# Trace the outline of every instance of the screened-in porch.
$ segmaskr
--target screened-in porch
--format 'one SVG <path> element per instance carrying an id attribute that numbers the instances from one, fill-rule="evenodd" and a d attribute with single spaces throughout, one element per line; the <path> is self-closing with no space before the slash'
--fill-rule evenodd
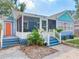
<path id="1" fill-rule="evenodd" d="M 36 17 L 31 16 L 22 16 L 24 17 L 20 17 L 17 21 L 17 30 L 16 35 L 20 37 L 26 38 L 27 34 L 31 32 L 32 32 L 33 29 L 38 29 L 43 30 L 47 32 L 56 28 L 56 20 L 49 19 L 46 17 L 41 16 L 43 17 L 40 16 Z"/>

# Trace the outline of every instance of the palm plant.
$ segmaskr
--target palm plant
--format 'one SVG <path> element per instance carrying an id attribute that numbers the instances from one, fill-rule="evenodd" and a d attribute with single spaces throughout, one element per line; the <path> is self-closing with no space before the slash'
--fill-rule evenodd
<path id="1" fill-rule="evenodd" d="M 30 35 L 28 37 L 28 44 L 30 45 L 34 45 L 43 46 L 44 45 L 44 41 L 42 37 L 40 35 L 38 30 L 34 29 Z"/>
<path id="2" fill-rule="evenodd" d="M 19 4 L 20 9 L 18 9 L 22 12 L 24 12 L 26 5 L 25 3 L 20 3 L 22 4 Z"/>
<path id="3" fill-rule="evenodd" d="M 23 3 L 19 4 L 20 9 L 19 7 L 19 9 L 22 13 L 22 33 L 23 31 L 23 22 L 24 16 L 23 18 L 24 11 L 26 7 L 26 4 L 24 3 Z"/>

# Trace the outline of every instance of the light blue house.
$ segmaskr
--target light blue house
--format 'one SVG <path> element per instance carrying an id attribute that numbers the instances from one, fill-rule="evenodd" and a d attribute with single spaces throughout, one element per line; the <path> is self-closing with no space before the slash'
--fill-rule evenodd
<path id="1" fill-rule="evenodd" d="M 69 38 L 73 36 L 71 35 L 74 35 L 74 18 L 72 17 L 73 11 L 71 14 L 71 12 L 67 10 L 62 12 L 61 12 L 51 16 L 49 17 L 56 20 L 56 28 L 58 29 L 62 29 L 63 31 L 61 32 L 62 40 L 64 37 L 65 36 Z"/>
<path id="2" fill-rule="evenodd" d="M 18 44 L 18 37 L 16 37 L 16 19 L 15 21 L 13 17 L 8 17 L 0 16 L 0 23 L 2 26 L 1 25 L 2 29 L 0 31 L 1 32 L 0 35 L 1 33 L 0 38 L 0 47 L 2 48 L 16 45 Z"/>

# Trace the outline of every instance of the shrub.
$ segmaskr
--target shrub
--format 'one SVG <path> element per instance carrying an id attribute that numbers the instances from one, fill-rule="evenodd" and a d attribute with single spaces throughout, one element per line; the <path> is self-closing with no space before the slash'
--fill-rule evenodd
<path id="1" fill-rule="evenodd" d="M 63 39 L 66 40 L 67 38 L 67 36 L 64 36 Z"/>
<path id="2" fill-rule="evenodd" d="M 31 34 L 29 35 L 28 40 L 28 44 L 31 45 L 36 45 L 43 46 L 44 42 L 44 41 L 40 35 L 38 31 L 39 30 L 33 30 Z"/>
<path id="3" fill-rule="evenodd" d="M 60 29 L 56 29 L 56 31 L 60 33 L 60 32 L 64 30 Z"/>

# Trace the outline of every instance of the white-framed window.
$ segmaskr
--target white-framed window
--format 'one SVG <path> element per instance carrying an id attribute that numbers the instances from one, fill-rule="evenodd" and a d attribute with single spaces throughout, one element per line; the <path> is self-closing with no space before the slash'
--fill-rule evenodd
<path id="1" fill-rule="evenodd" d="M 42 20 L 42 27 L 45 31 L 46 29 L 46 21 L 44 20 Z"/>

